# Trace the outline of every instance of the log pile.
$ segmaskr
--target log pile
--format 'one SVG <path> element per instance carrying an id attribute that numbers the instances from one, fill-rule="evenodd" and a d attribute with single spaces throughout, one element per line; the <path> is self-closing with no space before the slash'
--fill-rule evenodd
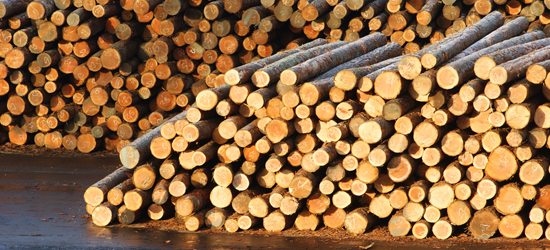
<path id="1" fill-rule="evenodd" d="M 112 0 L 0 0 L 0 145 L 9 142 L 19 145 L 34 144 L 53 149 L 66 148 L 87 153 L 97 149 L 119 150 L 136 138 L 150 131 L 191 105 L 199 91 L 225 84 L 222 74 L 235 67 L 272 55 L 283 49 L 293 49 L 318 36 L 326 37 L 322 32 L 326 23 L 319 21 L 314 29 L 297 28 L 290 29 L 289 14 L 295 4 L 277 6 L 259 1 L 124 0 L 120 1 Z"/>
<path id="2" fill-rule="evenodd" d="M 283 0 L 215 1 L 187 0 L 35 0 L 0 0 L 0 83 L 0 145 L 9 142 L 19 145 L 34 144 L 54 149 L 65 148 L 86 153 L 97 149 L 120 150 L 131 141 L 153 129 L 190 106 L 200 91 L 226 84 L 240 84 L 246 82 L 232 76 L 230 69 L 274 55 L 277 51 L 293 49 L 315 38 L 324 38 L 331 43 L 341 41 L 352 42 L 378 30 L 403 48 L 402 54 L 422 53 L 420 49 L 471 26 L 494 9 L 511 16 L 522 15 L 531 23 L 531 29 L 541 29 L 548 34 L 550 18 L 543 4 L 537 1 L 532 3 L 472 1 L 390 0 L 305 1 Z M 255 88 L 265 88 L 281 81 L 283 85 L 296 85 L 306 80 L 307 72 L 303 68 L 285 72 L 271 71 L 244 78 L 252 81 Z M 334 75 L 334 71 L 354 67 L 352 63 L 345 66 L 335 61 L 317 72 L 331 71 L 317 77 L 321 79 Z M 346 98 L 341 90 L 350 91 L 353 85 L 336 88 L 330 93 Z M 462 70 L 459 81 L 445 84 L 462 84 L 472 71 Z M 387 61 L 368 70 L 380 70 L 392 63 Z M 306 60 L 322 52 L 318 51 L 301 59 Z M 323 48 L 330 51 L 338 46 L 334 44 Z M 467 45 L 463 44 L 453 49 L 457 52 Z M 420 74 L 418 64 L 412 74 Z M 225 107 L 234 109 L 236 102 Z M 365 65 L 384 60 L 380 58 Z M 285 109 L 285 115 L 290 115 L 289 109 Z M 270 77 L 267 82 L 261 77 Z"/>
<path id="3" fill-rule="evenodd" d="M 426 46 L 412 53 L 402 54 L 405 49 L 382 33 L 375 32 L 351 42 L 328 43 L 324 40 L 316 40 L 294 49 L 231 69 L 223 75 L 226 84 L 199 92 L 192 106 L 155 129 L 124 147 L 120 152 L 121 168 L 90 187 L 83 196 L 95 225 L 104 226 L 117 222 L 129 224 L 141 216 L 154 220 L 174 218 L 192 232 L 204 227 L 232 232 L 262 227 L 269 231 L 280 231 L 293 227 L 299 230 L 316 230 L 323 226 L 361 234 L 380 223 L 386 224 L 391 236 L 411 235 L 419 239 L 430 237 L 446 239 L 465 229 L 476 239 L 487 239 L 499 234 L 507 238 L 550 239 L 550 185 L 546 185 L 549 170 L 548 143 L 550 87 L 550 39 L 546 38 L 541 25 L 531 23 L 537 5 L 533 3 L 528 17 L 505 18 L 500 11 L 490 11 L 499 6 L 496 1 L 477 2 L 427 1 L 416 16 L 416 28 L 429 17 L 427 25 L 451 20 L 453 15 L 469 20 L 470 25 Z M 348 10 L 371 8 L 376 2 L 347 1 L 337 4 Z M 413 1 L 395 3 L 390 0 L 384 8 L 407 8 Z M 408 12 L 400 12 L 400 22 L 414 20 L 415 16 Z M 329 8 L 314 1 L 310 5 L 318 11 Z"/>

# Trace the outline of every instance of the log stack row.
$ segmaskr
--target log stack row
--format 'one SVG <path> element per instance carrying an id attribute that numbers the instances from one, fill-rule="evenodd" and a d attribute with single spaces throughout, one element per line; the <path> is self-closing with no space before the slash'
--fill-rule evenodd
<path id="1" fill-rule="evenodd" d="M 282 49 L 292 49 L 314 38 L 321 37 L 331 42 L 341 41 L 352 42 L 370 33 L 379 31 L 402 46 L 405 54 L 416 53 L 423 47 L 472 25 L 494 9 L 511 16 L 520 15 L 532 23 L 532 28 L 550 32 L 550 15 L 542 2 L 491 1 L 471 1 L 375 0 L 328 1 L 258 0 L 249 1 L 153 0 L 40 0 L 1 0 L 0 5 L 0 85 L 0 144 L 11 142 L 18 145 L 33 144 L 54 149 L 62 148 L 75 149 L 86 153 L 98 149 L 119 150 L 134 139 L 162 123 L 194 102 L 196 95 L 202 90 L 227 84 L 223 75 L 234 67 L 267 57 Z"/>
<path id="2" fill-rule="evenodd" d="M 292 49 L 308 41 L 301 29 L 288 30 L 289 22 L 277 20 L 274 8 L 265 7 L 258 1 L 241 2 L 169 0 L 165 1 L 136 0 L 128 1 L 67 1 L 63 0 L 25 1 L 1 0 L 0 5 L 0 109 L 0 145 L 9 142 L 19 145 L 34 144 L 54 149 L 62 148 L 75 149 L 85 153 L 98 149 L 119 150 L 134 139 L 157 126 L 190 105 L 200 90 L 224 84 L 221 74 L 236 66 L 269 56 L 282 49 Z"/>
<path id="3" fill-rule="evenodd" d="M 323 226 L 359 234 L 380 223 L 386 224 L 392 236 L 412 235 L 420 239 L 433 236 L 444 240 L 466 229 L 474 238 L 487 239 L 499 234 L 508 238 L 524 237 L 531 239 L 550 238 L 550 185 L 546 185 L 549 171 L 548 144 L 550 80 L 547 76 L 550 69 L 550 39 L 545 37 L 542 25 L 532 25 L 527 17 L 505 18 L 500 11 L 492 11 L 470 26 L 405 56 L 399 43 L 389 42 L 386 34 L 375 32 L 351 42 L 334 42 L 318 39 L 291 50 L 234 68 L 223 74 L 226 84 L 199 92 L 192 106 L 155 129 L 124 147 L 120 152 L 122 167 L 90 187 L 83 196 L 95 225 L 105 226 L 116 221 L 125 224 L 132 223 L 141 216 L 155 220 L 174 218 L 192 232 L 204 227 L 224 229 L 230 232 L 262 227 L 269 231 L 280 231 L 293 227 L 299 230 L 315 230 Z M 461 5 L 458 1 L 441 7 Z"/>

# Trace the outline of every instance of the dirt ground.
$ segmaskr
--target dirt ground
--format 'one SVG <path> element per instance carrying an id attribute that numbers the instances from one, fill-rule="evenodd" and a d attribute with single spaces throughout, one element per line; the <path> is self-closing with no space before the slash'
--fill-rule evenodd
<path id="1" fill-rule="evenodd" d="M 506 239 L 500 236 L 487 240 L 476 240 L 469 236 L 465 227 L 456 227 L 453 236 L 446 240 L 439 240 L 432 236 L 427 239 L 421 240 L 415 239 L 411 236 L 401 237 L 392 237 L 387 230 L 387 220 L 379 220 L 379 226 L 369 229 L 367 233 L 359 235 L 353 235 L 342 229 L 333 229 L 322 227 L 316 231 L 301 231 L 294 229 L 288 229 L 279 233 L 268 232 L 258 227 L 252 230 L 229 233 L 219 230 L 202 229 L 195 233 L 190 233 L 216 238 L 231 235 L 245 239 L 249 237 L 255 238 L 280 239 L 298 238 L 310 240 L 317 241 L 325 241 L 342 246 L 363 249 L 368 249 L 371 243 L 375 243 L 371 249 L 395 249 L 399 248 L 414 249 L 431 249 L 436 248 L 469 249 L 476 247 L 482 249 L 530 249 L 546 247 L 550 247 L 550 241 L 546 239 L 535 241 L 530 241 L 523 237 L 519 239 Z M 109 172 L 119 167 L 117 153 L 108 151 L 101 151 L 88 154 L 63 149 L 59 150 L 52 150 L 32 145 L 26 146 L 18 146 L 8 143 L 0 147 L 0 154 L 7 154 L 24 157 L 28 155 L 36 159 L 43 157 L 78 159 L 83 158 L 107 158 L 115 164 L 93 164 L 101 172 Z M 127 226 L 119 224 L 108 226 L 109 230 L 120 230 L 135 229 L 160 232 L 182 232 L 186 229 L 174 219 L 170 219 L 162 221 L 151 221 L 142 218 L 137 223 Z M 94 227 L 89 216 L 83 210 L 81 214 L 72 215 L 86 220 L 84 227 Z M 81 184 L 74 196 L 81 200 L 83 190 L 90 184 L 73 180 Z M 80 201 L 79 207 L 84 207 L 84 202 Z M 44 185 L 53 185 L 45 181 Z M 93 168 L 87 170 L 94 172 Z"/>

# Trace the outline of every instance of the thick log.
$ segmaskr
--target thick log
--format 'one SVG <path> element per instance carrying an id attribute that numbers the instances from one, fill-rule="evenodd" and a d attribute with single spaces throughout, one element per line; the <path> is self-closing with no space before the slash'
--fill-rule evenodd
<path id="1" fill-rule="evenodd" d="M 488 239 L 492 237 L 496 232 L 498 228 L 499 222 L 500 224 L 500 219 L 493 207 L 489 207 L 482 210 L 475 212 L 471 220 L 468 228 L 471 234 L 477 239 Z"/>

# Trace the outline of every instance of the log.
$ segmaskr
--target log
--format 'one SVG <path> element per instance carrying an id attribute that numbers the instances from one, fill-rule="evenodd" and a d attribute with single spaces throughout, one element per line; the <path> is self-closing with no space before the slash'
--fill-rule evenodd
<path id="1" fill-rule="evenodd" d="M 454 199 L 454 191 L 451 185 L 445 182 L 439 182 L 435 184 L 429 189 L 428 198 L 430 204 L 439 209 L 441 209 L 448 208 Z"/>
<path id="2" fill-rule="evenodd" d="M 474 71 L 477 76 L 482 79 L 486 80 L 490 80 L 490 71 L 498 65 L 503 63 L 514 59 L 520 57 L 520 55 L 525 55 L 534 50 L 547 46 L 548 41 L 545 39 L 541 39 L 533 41 L 527 43 L 521 44 L 499 51 L 494 52 L 485 56 L 480 57 L 476 62 L 474 66 Z"/>
<path id="3" fill-rule="evenodd" d="M 103 204 L 96 206 L 92 213 L 92 221 L 95 225 L 100 226 L 106 226 L 110 224 L 115 219 L 117 214 L 117 207 L 107 202 L 103 203 Z"/>
<path id="4" fill-rule="evenodd" d="M 366 207 L 362 207 L 364 208 L 359 208 L 352 211 L 346 215 L 344 222 L 344 226 L 348 232 L 355 234 L 363 233 L 370 227 L 375 223 L 375 218 L 371 215 Z"/>
<path id="5" fill-rule="evenodd" d="M 473 216 L 469 226 L 469 230 L 476 239 L 488 239 L 493 236 L 496 232 L 498 228 L 499 222 L 500 224 L 500 219 L 497 215 L 495 210 L 493 207 L 489 207 L 482 210 L 475 212 Z"/>
<path id="6" fill-rule="evenodd" d="M 211 188 L 206 188 L 201 189 L 195 189 L 189 193 L 177 199 L 175 205 L 176 213 L 183 216 L 187 216 L 199 211 L 208 204 L 209 200 L 209 193 Z"/>
<path id="7" fill-rule="evenodd" d="M 488 163 L 485 168 L 486 175 L 498 181 L 506 180 L 512 177 L 516 173 L 518 169 L 518 165 L 516 156 L 510 151 L 510 149 L 502 146 L 498 146 L 489 156 L 488 159 Z"/>
<path id="8" fill-rule="evenodd" d="M 475 63 L 481 57 L 495 52 L 499 50 L 506 49 L 516 45 L 524 44 L 540 38 L 541 33 L 533 32 L 521 36 L 513 37 L 480 50 L 467 56 L 465 56 L 458 60 L 455 60 L 442 67 L 438 70 L 437 77 L 438 85 L 445 89 L 451 89 L 460 84 L 465 82 L 473 77 L 476 70 Z M 529 23 L 524 19 L 519 18 L 494 31 L 495 35 L 503 34 L 507 29 L 517 30 L 521 30 Z"/>
<path id="9" fill-rule="evenodd" d="M 307 60 L 320 55 L 345 44 L 348 44 L 345 42 L 338 42 L 319 46 L 314 49 L 306 50 L 293 54 L 282 60 L 279 60 L 275 63 L 273 63 L 260 69 L 256 70 L 251 77 L 252 82 L 258 87 L 264 87 L 274 83 L 278 80 L 281 73 L 283 71 Z"/>
<path id="10" fill-rule="evenodd" d="M 132 211 L 137 211 L 141 209 L 143 209 L 149 206 L 152 202 L 152 197 L 151 199 L 152 191 L 154 190 L 147 191 L 143 191 L 138 189 L 134 189 L 125 193 L 124 198 L 124 204 L 126 208 Z"/>
<path id="11" fill-rule="evenodd" d="M 387 39 L 382 34 L 378 33 L 378 34 L 369 35 L 355 42 L 346 45 L 333 51 L 326 53 L 321 56 L 316 57 L 281 72 L 280 78 L 282 83 L 288 85 L 294 85 L 307 79 L 327 71 L 331 68 L 348 61 L 358 56 L 373 50 L 385 44 Z M 330 64 L 320 64 L 321 61 L 330 62 Z"/>
<path id="12" fill-rule="evenodd" d="M 125 167 L 121 167 L 112 173 L 108 175 L 101 180 L 95 183 L 89 187 L 86 191 L 84 195 L 84 199 L 86 203 L 90 204 L 93 206 L 97 206 L 103 203 L 106 198 L 106 196 L 110 190 L 126 180 L 130 177 L 131 171 Z"/>
<path id="13" fill-rule="evenodd" d="M 120 206 L 123 202 L 123 198 L 125 193 L 135 188 L 131 179 L 127 179 L 111 189 L 109 191 L 107 194 L 107 201 L 112 204 L 116 206 Z"/>
<path id="14" fill-rule="evenodd" d="M 518 213 L 523 207 L 524 201 L 519 188 L 516 184 L 511 183 L 504 186 L 500 188 L 497 196 L 496 196 L 494 205 L 498 212 L 504 215 L 510 215 Z"/>
<path id="15" fill-rule="evenodd" d="M 534 53 L 528 54 L 509 61 L 501 64 L 491 69 L 489 73 L 491 82 L 497 84 L 501 85 L 519 78 L 525 75 L 526 71 L 528 67 L 526 64 L 527 61 L 533 63 L 541 62 L 547 60 L 548 55 L 545 49 L 541 49 Z"/>

